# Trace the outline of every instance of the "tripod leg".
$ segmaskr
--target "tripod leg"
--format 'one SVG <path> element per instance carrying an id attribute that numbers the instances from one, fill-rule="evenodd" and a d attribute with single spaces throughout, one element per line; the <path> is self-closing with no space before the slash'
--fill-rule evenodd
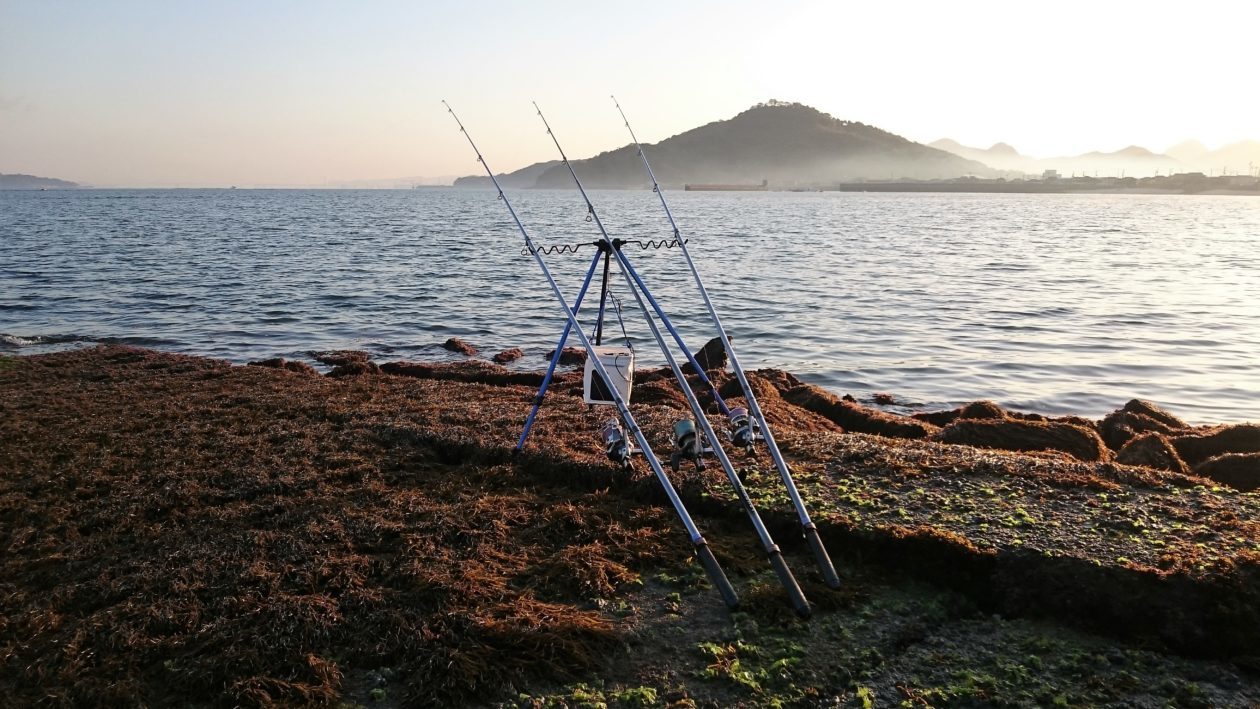
<path id="1" fill-rule="evenodd" d="M 563 331 L 532 407 L 528 415 L 517 443 L 513 450 L 514 454 L 521 451 L 531 431 L 545 395 L 561 356 L 564 347 L 571 332 L 572 324 L 566 321 Z M 575 301 L 572 311 L 576 316 L 592 279 L 602 253 L 598 251 L 592 261 Z"/>
<path id="2" fill-rule="evenodd" d="M 608 282 L 610 258 L 610 251 L 603 246 L 600 247 L 603 253 L 603 272 L 599 305 L 594 344 L 598 345 L 602 344 L 602 335 L 608 289 Z"/>

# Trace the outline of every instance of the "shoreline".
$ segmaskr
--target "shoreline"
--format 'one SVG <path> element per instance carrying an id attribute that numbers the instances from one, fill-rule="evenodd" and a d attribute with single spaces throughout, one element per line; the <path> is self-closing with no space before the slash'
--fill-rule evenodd
<path id="1" fill-rule="evenodd" d="M 382 702 L 536 706 L 598 694 L 609 706 L 692 701 L 679 706 L 847 703 L 893 704 L 912 698 L 1105 704 L 1133 700 L 1250 704 L 1260 697 L 1260 526 L 1260 498 L 1186 472 L 1155 468 L 1257 443 L 1257 427 L 1177 427 L 1175 415 L 1138 403 L 1116 412 L 1110 423 L 1029 418 L 979 403 L 929 420 L 895 416 L 835 397 L 774 369 L 754 373 L 754 385 L 846 585 L 837 593 L 819 582 L 766 456 L 739 461 L 747 486 L 816 609 L 809 622 L 794 619 L 717 465 L 674 475 L 680 492 L 745 601 L 729 615 L 689 558 L 686 538 L 641 460 L 629 475 L 610 468 L 595 434 L 604 413 L 580 405 L 574 373 L 560 374 L 525 453 L 509 453 L 540 377 L 484 364 L 377 363 L 347 352 L 328 376 L 303 365 L 233 366 L 221 361 L 115 346 L 0 360 L 0 548 L 8 601 L 0 616 L 0 645 L 12 654 L 0 667 L 0 686 L 19 702 L 34 688 L 63 702 L 305 704 Z M 657 371 L 638 376 L 633 406 L 659 451 L 682 400 Z M 1112 444 L 1146 439 L 1147 467 L 1123 464 Z M 1043 451 L 1010 452 L 1010 445 L 1042 445 Z M 1080 679 L 1096 673 L 1111 680 L 1094 686 Z"/>

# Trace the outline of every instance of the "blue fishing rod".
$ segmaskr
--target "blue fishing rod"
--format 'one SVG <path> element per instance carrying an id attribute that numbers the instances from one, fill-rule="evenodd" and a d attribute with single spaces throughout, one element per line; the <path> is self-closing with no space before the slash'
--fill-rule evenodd
<path id="1" fill-rule="evenodd" d="M 649 446 L 645 436 L 632 415 L 625 400 L 612 382 L 614 382 L 596 355 L 592 344 L 582 329 L 573 310 L 568 305 L 544 259 L 470 135 L 447 101 L 442 101 L 454 119 L 495 186 L 499 199 L 503 201 L 524 239 L 528 251 L 533 255 L 561 308 L 573 332 L 577 334 L 595 371 L 605 384 L 627 430 L 635 439 L 680 519 L 708 576 L 729 608 L 738 608 L 738 596 L 688 512 L 669 478 Z"/>
<path id="2" fill-rule="evenodd" d="M 748 408 L 760 430 L 760 436 L 764 439 L 797 513 L 803 534 L 812 550 L 818 567 L 826 583 L 833 589 L 839 588 L 841 584 L 834 566 L 796 486 L 792 476 L 739 361 L 734 347 L 729 339 L 670 209 L 662 189 L 658 183 L 643 149 L 632 129 L 622 108 L 613 96 L 613 100 L 634 143 L 652 184 L 652 189 L 658 196 L 673 231 L 674 238 L 678 243 L 715 327 L 718 339 L 727 351 L 729 361 L 742 389 Z M 749 445 L 753 434 L 749 431 Z"/>
<path id="3" fill-rule="evenodd" d="M 788 594 L 791 603 L 800 617 L 808 617 L 811 612 L 810 606 L 782 555 L 760 517 L 739 476 L 722 446 L 700 403 L 669 348 L 636 284 L 642 282 L 632 277 L 628 260 L 620 248 L 620 242 L 610 237 L 597 212 L 540 108 L 535 104 L 538 114 L 559 152 L 563 163 L 570 173 L 605 243 L 610 246 L 628 288 L 632 292 L 653 336 L 673 373 L 691 409 L 694 420 L 708 440 L 743 508 L 750 520 L 765 550 L 772 567 Z M 703 446 L 691 423 L 684 420 L 675 426 L 676 445 L 689 457 L 696 461 L 698 468 Z"/>

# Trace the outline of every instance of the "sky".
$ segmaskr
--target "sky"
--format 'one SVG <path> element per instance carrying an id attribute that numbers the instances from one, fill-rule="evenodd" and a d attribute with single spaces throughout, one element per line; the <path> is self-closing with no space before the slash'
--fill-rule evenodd
<path id="1" fill-rule="evenodd" d="M 725 119 L 767 99 L 799 101 L 845 120 L 861 121 L 924 143 L 946 137 L 983 148 L 1001 140 L 1034 157 L 1051 157 L 1139 145 L 1159 151 L 1192 137 L 1212 148 L 1260 135 L 1260 92 L 1256 89 L 1260 4 L 1255 0 L 1182 3 L 1112 1 L 863 3 L 741 0 L 614 3 L 550 0 L 532 2 L 252 1 L 0 0 L 0 171 L 62 178 L 97 186 L 315 186 L 365 180 L 474 174 L 480 169 L 440 101 L 450 101 L 498 173 L 557 156 L 529 102 L 538 101 L 570 158 L 586 157 L 629 142 L 609 95 L 616 93 L 642 141 L 652 143 L 708 122 Z"/>

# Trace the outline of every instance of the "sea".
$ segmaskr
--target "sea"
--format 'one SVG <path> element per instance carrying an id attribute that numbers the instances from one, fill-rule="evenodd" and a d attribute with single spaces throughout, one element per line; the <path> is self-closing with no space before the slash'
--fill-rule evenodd
<path id="1" fill-rule="evenodd" d="M 896 411 L 935 410 L 983 398 L 1020 411 L 1098 417 L 1134 398 L 1150 399 L 1195 424 L 1260 420 L 1260 199 L 1232 196 L 1053 194 L 940 194 L 668 191 L 666 197 L 720 316 L 746 368 L 784 368 L 806 381 L 867 401 L 889 393 Z M 455 336 L 479 348 L 482 358 L 515 346 L 526 352 L 513 368 L 542 370 L 564 327 L 564 314 L 505 206 L 493 191 L 424 188 L 407 190 L 89 190 L 0 192 L 0 355 L 26 355 L 102 343 L 118 343 L 244 362 L 274 357 L 310 361 L 315 350 L 366 349 L 377 361 L 462 359 L 441 346 Z M 629 241 L 622 249 L 688 346 L 697 349 L 716 334 L 680 249 L 653 244 L 674 236 L 656 195 L 649 191 L 591 191 L 591 198 L 609 235 Z M 525 190 L 507 194 L 536 243 L 553 252 L 544 256 L 565 298 L 572 302 L 595 258 L 599 228 L 576 191 Z M 613 264 L 603 342 L 633 345 L 639 368 L 664 362 L 625 279 Z M 588 333 L 594 330 L 603 269 L 598 263 L 579 317 Z"/>

